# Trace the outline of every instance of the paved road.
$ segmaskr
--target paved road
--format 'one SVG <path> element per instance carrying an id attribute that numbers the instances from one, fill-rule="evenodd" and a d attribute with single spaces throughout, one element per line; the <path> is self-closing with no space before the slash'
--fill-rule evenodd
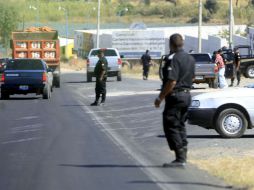
<path id="1" fill-rule="evenodd" d="M 152 104 L 160 83 L 155 81 L 146 81 L 131 79 L 126 79 L 122 82 L 116 82 L 111 79 L 108 83 L 108 97 L 106 106 L 96 107 L 88 106 L 94 99 L 94 83 L 86 83 L 84 72 L 66 73 L 62 75 L 63 83 L 61 89 L 55 89 L 51 101 L 44 100 L 39 97 L 27 96 L 13 96 L 10 100 L 0 101 L 0 190 L 100 190 L 155 190 L 159 189 L 168 190 L 231 189 L 226 184 L 189 164 L 185 169 L 166 169 L 161 167 L 162 163 L 171 161 L 174 157 L 168 150 L 161 126 L 161 109 L 154 109 Z M 201 146 L 202 139 L 195 135 L 209 135 L 218 137 L 214 132 L 203 130 L 197 127 L 192 127 L 190 133 L 190 147 L 196 147 Z"/>

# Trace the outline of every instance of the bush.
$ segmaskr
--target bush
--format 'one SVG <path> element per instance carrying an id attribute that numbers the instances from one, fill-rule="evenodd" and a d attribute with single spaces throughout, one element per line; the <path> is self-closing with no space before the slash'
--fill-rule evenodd
<path id="1" fill-rule="evenodd" d="M 214 14 L 218 11 L 219 7 L 218 2 L 217 4 L 217 0 L 206 0 L 205 5 L 204 3 L 204 7 L 208 10 L 210 14 Z"/>

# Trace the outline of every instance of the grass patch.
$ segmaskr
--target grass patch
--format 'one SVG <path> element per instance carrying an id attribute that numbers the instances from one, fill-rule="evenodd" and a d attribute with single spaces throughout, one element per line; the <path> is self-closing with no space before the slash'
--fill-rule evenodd
<path id="1" fill-rule="evenodd" d="M 122 69 L 122 74 L 124 74 L 126 76 L 133 78 L 138 78 L 142 79 L 143 75 L 143 68 L 141 64 L 136 64 L 131 68 L 127 66 L 124 66 Z M 155 65 L 150 67 L 149 76 L 148 78 L 151 79 L 155 79 L 159 80 L 159 66 L 157 64 L 153 64 Z"/>
<path id="2" fill-rule="evenodd" d="M 250 190 L 254 190 L 254 157 L 252 157 L 248 156 L 248 157 L 241 158 L 237 157 L 221 157 L 203 160 L 191 160 L 190 162 L 196 165 L 201 169 L 208 171 L 211 174 L 218 177 L 222 178 L 226 183 L 239 187 L 245 187 L 245 188 Z"/>

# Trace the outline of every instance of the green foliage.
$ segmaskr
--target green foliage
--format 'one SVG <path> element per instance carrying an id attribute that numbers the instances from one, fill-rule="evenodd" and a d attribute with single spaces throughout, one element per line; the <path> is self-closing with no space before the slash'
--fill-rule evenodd
<path id="1" fill-rule="evenodd" d="M 219 7 L 217 0 L 206 0 L 205 5 L 204 3 L 204 7 L 208 10 L 210 14 L 214 14 L 218 11 Z"/>
<path id="2" fill-rule="evenodd" d="M 19 21 L 19 17 L 17 9 L 13 6 L 13 5 L 1 2 L 0 3 L 0 34 L 1 42 L 4 46 L 6 49 L 9 45 L 9 41 L 11 34 L 11 32 L 17 28 Z"/>
<path id="3" fill-rule="evenodd" d="M 144 0 L 144 4 L 147 6 L 150 6 L 151 2 L 150 0 Z"/>

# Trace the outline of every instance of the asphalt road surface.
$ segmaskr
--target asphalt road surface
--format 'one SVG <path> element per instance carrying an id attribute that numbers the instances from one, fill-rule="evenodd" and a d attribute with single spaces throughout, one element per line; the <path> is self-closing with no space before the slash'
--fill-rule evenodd
<path id="1" fill-rule="evenodd" d="M 162 168 L 162 164 L 173 160 L 174 156 L 168 149 L 162 129 L 161 116 L 162 109 L 154 109 L 153 104 L 154 99 L 157 95 L 160 81 L 146 81 L 134 79 L 125 79 L 120 83 L 111 78 L 108 83 L 108 96 L 106 105 L 98 107 L 89 106 L 94 99 L 94 83 L 86 83 L 84 72 L 75 73 L 64 73 L 62 77 L 62 84 L 60 89 L 55 89 L 50 100 L 44 100 L 40 97 L 31 95 L 27 96 L 12 96 L 10 100 L 0 100 L 0 190 L 113 190 L 189 190 L 232 189 L 225 183 L 190 164 L 184 169 Z M 213 146 L 214 142 L 209 145 L 209 140 L 201 137 L 214 136 L 217 143 L 221 139 L 212 131 L 207 131 L 198 127 L 192 127 L 189 134 L 190 148 L 201 148 Z"/>

